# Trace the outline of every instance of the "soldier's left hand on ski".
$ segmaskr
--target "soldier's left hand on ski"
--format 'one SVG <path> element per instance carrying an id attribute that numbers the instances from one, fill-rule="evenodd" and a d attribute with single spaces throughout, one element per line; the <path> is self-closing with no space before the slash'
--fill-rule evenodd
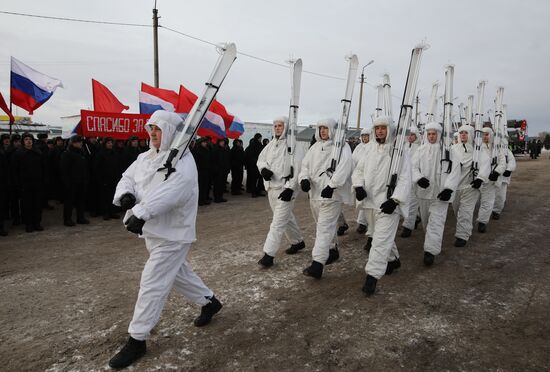
<path id="1" fill-rule="evenodd" d="M 137 234 L 142 235 L 143 233 L 142 229 L 146 221 L 143 220 L 133 215 L 127 219 L 124 223 L 126 225 L 126 229 L 131 232 Z"/>
<path id="2" fill-rule="evenodd" d="M 332 198 L 334 190 L 334 188 L 329 187 L 331 186 L 327 186 L 322 190 L 321 195 L 321 197 L 324 198 L 328 198 L 328 199 Z"/>
<path id="3" fill-rule="evenodd" d="M 293 194 L 293 190 L 288 188 L 285 188 L 280 194 L 278 198 L 279 199 L 283 201 L 288 202 L 291 200 Z"/>

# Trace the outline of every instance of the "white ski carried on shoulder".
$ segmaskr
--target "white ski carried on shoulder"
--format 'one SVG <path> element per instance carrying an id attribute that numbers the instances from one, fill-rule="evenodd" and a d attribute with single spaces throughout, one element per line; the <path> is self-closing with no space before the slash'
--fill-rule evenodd
<path id="1" fill-rule="evenodd" d="M 441 140 L 442 140 L 441 153 L 441 172 L 447 174 L 451 173 L 452 167 L 452 162 L 450 158 L 450 153 L 453 142 L 452 120 L 453 96 L 454 65 L 447 65 L 445 73 L 445 83 L 443 117 L 443 128 Z"/>
<path id="2" fill-rule="evenodd" d="M 402 162 L 407 128 L 409 129 L 412 117 L 413 102 L 415 97 L 417 82 L 420 68 L 422 52 L 430 46 L 421 43 L 412 50 L 410 63 L 402 102 L 399 119 L 396 131 L 396 137 L 393 144 L 390 167 L 387 179 L 387 194 L 388 200 L 392 196 L 397 184 L 398 175 L 400 171 Z"/>
<path id="3" fill-rule="evenodd" d="M 341 101 L 342 107 L 340 119 L 337 124 L 337 128 L 333 140 L 333 147 L 331 157 L 331 163 L 329 168 L 324 172 L 331 178 L 340 160 L 342 150 L 345 143 L 345 137 L 347 129 L 353 91 L 356 82 L 356 78 L 358 67 L 358 60 L 357 55 L 353 54 L 345 59 L 349 59 L 349 65 L 347 77 L 346 88 L 344 97 Z"/>
<path id="4" fill-rule="evenodd" d="M 163 167 L 159 171 L 166 171 L 165 180 L 175 171 L 175 165 L 174 160 L 177 162 L 185 152 L 200 126 L 202 121 L 236 58 L 237 49 L 234 43 L 229 43 L 217 48 L 220 55 L 211 75 L 205 84 L 205 88 L 202 94 L 198 97 L 182 125 L 178 129 L 174 138 L 170 146 L 170 151 Z"/>
<path id="5" fill-rule="evenodd" d="M 480 81 L 477 88 L 478 92 L 477 103 L 474 120 L 475 126 L 474 138 L 473 142 L 474 144 L 474 148 L 472 158 L 472 170 L 473 180 L 476 180 L 479 170 L 479 163 L 481 151 L 482 142 L 483 114 L 483 107 L 484 93 L 486 81 Z"/>
<path id="6" fill-rule="evenodd" d="M 296 142 L 297 123 L 299 104 L 302 68 L 302 60 L 300 59 L 289 61 L 290 65 L 291 81 L 291 94 L 289 110 L 288 123 L 286 130 L 285 136 L 287 148 L 288 161 L 285 161 L 284 180 L 288 181 L 295 176 L 295 164 Z"/>

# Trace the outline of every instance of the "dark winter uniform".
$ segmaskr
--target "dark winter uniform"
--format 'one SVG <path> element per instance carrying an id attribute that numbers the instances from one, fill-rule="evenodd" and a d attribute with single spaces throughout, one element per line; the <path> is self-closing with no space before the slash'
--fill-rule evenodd
<path id="1" fill-rule="evenodd" d="M 116 186 L 121 177 L 119 158 L 113 149 L 108 149 L 104 146 L 98 153 L 95 160 L 94 169 L 94 175 L 99 186 L 100 192 L 100 200 L 101 210 L 105 219 L 118 218 L 114 213 L 112 202 Z"/>
<path id="2" fill-rule="evenodd" d="M 8 161 L 7 154 L 3 147 L 0 147 L 0 236 L 4 236 L 8 234 L 4 229 L 4 220 L 7 219 L 8 215 L 9 206 L 8 201 L 9 179 L 10 179 L 9 172 L 9 165 Z"/>
<path id="3" fill-rule="evenodd" d="M 16 190 L 18 190 L 21 196 L 21 206 L 23 221 L 25 222 L 28 232 L 35 230 L 42 230 L 41 223 L 44 186 L 45 188 L 46 163 L 42 153 L 36 148 L 28 149 L 21 147 L 12 155 L 11 164 L 12 177 Z"/>
<path id="4" fill-rule="evenodd" d="M 225 187 L 225 183 L 230 169 L 230 154 L 228 149 L 220 146 L 219 142 L 213 147 L 212 152 L 213 176 L 213 184 L 214 202 L 221 202 L 226 200 L 222 198 Z"/>
<path id="5" fill-rule="evenodd" d="M 64 209 L 63 216 L 65 225 L 69 226 L 73 226 L 72 215 L 72 210 L 76 207 L 77 223 L 88 223 L 84 216 L 86 201 L 87 189 L 89 181 L 89 160 L 84 151 L 71 145 L 61 156 L 60 163 L 60 173 L 63 181 L 64 189 Z"/>
<path id="6" fill-rule="evenodd" d="M 208 145 L 205 148 L 201 143 L 208 140 L 200 139 L 195 146 L 192 152 L 194 157 L 197 168 L 198 173 L 199 195 L 199 205 L 204 205 L 209 203 L 208 199 L 209 199 L 210 186 L 212 175 L 212 164 L 211 151 Z"/>
<path id="7" fill-rule="evenodd" d="M 259 156 L 263 148 L 261 143 L 256 139 L 252 138 L 249 144 L 245 151 L 245 166 L 247 171 L 247 175 L 246 190 L 251 193 L 253 197 L 257 196 L 260 192 L 261 188 L 259 184 L 260 174 L 256 164 Z"/>
<path id="8" fill-rule="evenodd" d="M 244 170 L 245 154 L 244 149 L 240 146 L 236 145 L 236 141 L 241 141 L 236 139 L 230 153 L 231 171 L 232 182 L 231 183 L 231 191 L 233 195 L 237 195 L 241 194 L 241 188 L 243 180 Z"/>

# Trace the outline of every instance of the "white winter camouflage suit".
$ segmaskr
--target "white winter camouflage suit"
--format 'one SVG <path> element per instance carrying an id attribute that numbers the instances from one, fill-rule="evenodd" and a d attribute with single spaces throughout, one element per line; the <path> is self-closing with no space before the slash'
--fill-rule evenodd
<path id="1" fill-rule="evenodd" d="M 293 212 L 298 186 L 298 176 L 303 155 L 300 151 L 299 146 L 296 147 L 294 166 L 294 177 L 288 180 L 282 178 L 289 175 L 290 165 L 290 157 L 287 150 L 287 142 L 284 133 L 278 138 L 274 137 L 261 152 L 258 158 L 257 164 L 258 170 L 267 169 L 274 173 L 273 174 L 270 181 L 263 181 L 268 194 L 268 200 L 273 213 L 273 218 L 263 249 L 265 253 L 272 257 L 276 255 L 280 247 L 282 237 L 283 233 L 291 244 L 297 244 L 304 240 Z M 285 188 L 293 190 L 292 200 L 288 202 L 280 200 L 279 196 Z M 274 122 L 282 122 L 286 128 L 289 120 L 285 117 L 274 119 Z"/>
<path id="2" fill-rule="evenodd" d="M 315 244 L 312 251 L 312 259 L 324 265 L 329 257 L 329 249 L 336 246 L 336 234 L 338 217 L 342 210 L 342 204 L 354 205 L 351 193 L 351 182 L 350 177 L 353 165 L 351 149 L 346 142 L 343 147 L 340 160 L 331 178 L 325 172 L 330 166 L 336 122 L 332 119 L 325 119 L 317 123 L 315 135 L 317 142 L 309 148 L 303 159 L 299 176 L 299 181 L 308 179 L 312 187 L 309 192 L 310 206 L 316 225 L 316 231 Z M 321 198 L 321 192 L 327 185 L 335 189 L 332 198 Z M 321 140 L 318 128 L 322 126 L 327 127 L 329 131 L 329 140 Z"/>
<path id="3" fill-rule="evenodd" d="M 506 201 L 507 189 L 511 181 L 511 176 L 507 177 L 500 175 L 496 183 L 496 193 L 494 205 L 493 210 L 494 213 L 499 214 L 501 213 L 504 207 Z M 516 169 L 516 162 L 515 158 L 513 154 L 509 149 L 507 140 L 506 139 L 504 145 L 506 148 L 506 153 L 505 157 L 506 161 L 506 171 L 514 172 Z"/>
<path id="4" fill-rule="evenodd" d="M 496 184 L 501 182 L 500 177 L 495 181 L 487 180 L 480 189 L 480 201 L 477 222 L 480 223 L 488 224 L 494 205 L 497 187 Z M 497 153 L 496 164 L 491 164 L 491 171 L 494 171 L 502 175 L 506 169 L 506 160 L 504 152 Z M 482 150 L 492 162 L 493 142 L 493 130 L 488 127 L 482 129 L 484 133 L 489 133 L 489 144 L 482 143 Z"/>
<path id="5" fill-rule="evenodd" d="M 178 125 L 182 125 L 182 119 L 176 114 L 159 110 L 153 114 L 145 126 L 149 132 L 152 124 L 157 125 L 162 131 L 161 145 L 158 151 L 152 147 L 146 152 L 139 155 L 124 173 L 117 186 L 113 203 L 120 206 L 120 197 L 129 192 L 136 197 L 137 203 L 132 209 L 127 211 L 124 222 L 132 215 L 146 221 L 143 227 L 143 236 L 149 255 L 141 276 L 140 288 L 133 315 L 128 331 L 133 338 L 139 340 L 147 339 L 151 330 L 158 321 L 168 295 L 172 287 L 178 292 L 194 303 L 202 306 L 208 304 L 213 293 L 193 271 L 186 260 L 192 242 L 196 241 L 195 228 L 198 200 L 197 169 L 192 155 L 188 150 L 175 165 L 176 171 L 164 182 L 164 173 L 156 172 L 163 164 L 168 154 L 170 145 Z"/>
<path id="6" fill-rule="evenodd" d="M 357 218 L 356 223 L 364 225 L 368 227 L 368 229 L 365 235 L 372 237 L 372 231 L 371 227 L 368 223 L 365 209 L 360 207 L 360 203 L 356 200 Z M 353 168 L 355 169 L 365 150 L 368 143 L 364 143 L 362 142 L 356 146 L 352 154 L 353 164 Z M 369 134 L 369 142 L 370 140 L 371 128 L 364 128 L 361 132 L 361 136 L 365 134 Z"/>
<path id="7" fill-rule="evenodd" d="M 411 188 L 411 179 L 410 160 L 408 151 L 404 149 L 401 167 L 399 171 L 396 187 L 391 197 L 399 204 L 392 214 L 386 214 L 381 211 L 380 206 L 388 200 L 387 193 L 387 179 L 390 166 L 393 143 L 392 129 L 387 121 L 378 118 L 373 124 L 373 130 L 371 134 L 371 139 L 353 173 L 352 178 L 353 187 L 363 187 L 367 193 L 367 197 L 361 201 L 361 207 L 366 209 L 368 222 L 373 230 L 372 244 L 365 270 L 367 274 L 379 279 L 384 275 L 388 262 L 398 259 L 399 255 L 395 241 L 395 235 L 398 227 L 400 216 L 407 217 L 409 209 L 409 196 Z M 376 141 L 375 129 L 376 125 L 387 125 L 388 129 L 385 143 L 381 144 Z"/>
<path id="8" fill-rule="evenodd" d="M 445 161 L 442 172 L 440 137 L 442 129 L 440 123 L 432 122 L 425 126 L 424 140 L 423 144 L 419 146 L 413 157 L 412 164 L 412 183 L 415 184 L 422 178 L 426 178 L 430 183 L 428 187 L 424 188 L 417 186 L 415 190 L 419 205 L 420 215 L 425 233 L 424 247 L 424 251 L 437 256 L 441 251 L 442 241 L 445 224 L 447 216 L 448 205 L 452 202 L 454 196 L 460 179 L 460 164 L 459 162 L 461 154 L 452 149 L 450 151 L 451 166 L 449 171 L 449 164 Z M 441 201 L 436 197 L 445 189 L 453 191 L 450 201 Z M 433 144 L 429 143 L 427 139 L 427 133 L 431 130 L 436 130 L 438 136 L 437 141 Z"/>
<path id="9" fill-rule="evenodd" d="M 474 147 L 473 146 L 474 128 L 469 125 L 464 125 L 459 128 L 459 132 L 464 131 L 468 131 L 468 139 L 467 143 L 457 143 L 451 148 L 459 155 L 461 171 L 460 181 L 458 186 L 458 190 L 453 202 L 453 210 L 457 219 L 455 237 L 462 239 L 467 241 L 472 233 L 472 223 L 474 210 L 479 197 L 479 190 L 472 187 L 471 183 L 473 179 L 472 163 Z M 479 155 L 479 170 L 476 179 L 480 179 L 485 182 L 488 178 L 490 171 L 490 160 L 482 150 Z"/>

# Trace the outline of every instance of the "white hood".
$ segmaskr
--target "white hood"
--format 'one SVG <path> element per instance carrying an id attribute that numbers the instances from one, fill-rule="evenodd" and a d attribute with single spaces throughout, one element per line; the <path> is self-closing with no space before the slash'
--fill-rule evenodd
<path id="1" fill-rule="evenodd" d="M 146 123 L 145 128 L 149 134 L 151 131 L 152 125 L 156 125 L 161 129 L 162 133 L 161 144 L 159 150 L 161 151 L 165 151 L 169 150 L 170 146 L 175 135 L 176 131 L 181 131 L 183 127 L 183 120 L 181 116 L 175 113 L 162 110 L 156 110 L 152 115 Z M 152 144 L 150 144 L 150 148 L 152 148 Z"/>

